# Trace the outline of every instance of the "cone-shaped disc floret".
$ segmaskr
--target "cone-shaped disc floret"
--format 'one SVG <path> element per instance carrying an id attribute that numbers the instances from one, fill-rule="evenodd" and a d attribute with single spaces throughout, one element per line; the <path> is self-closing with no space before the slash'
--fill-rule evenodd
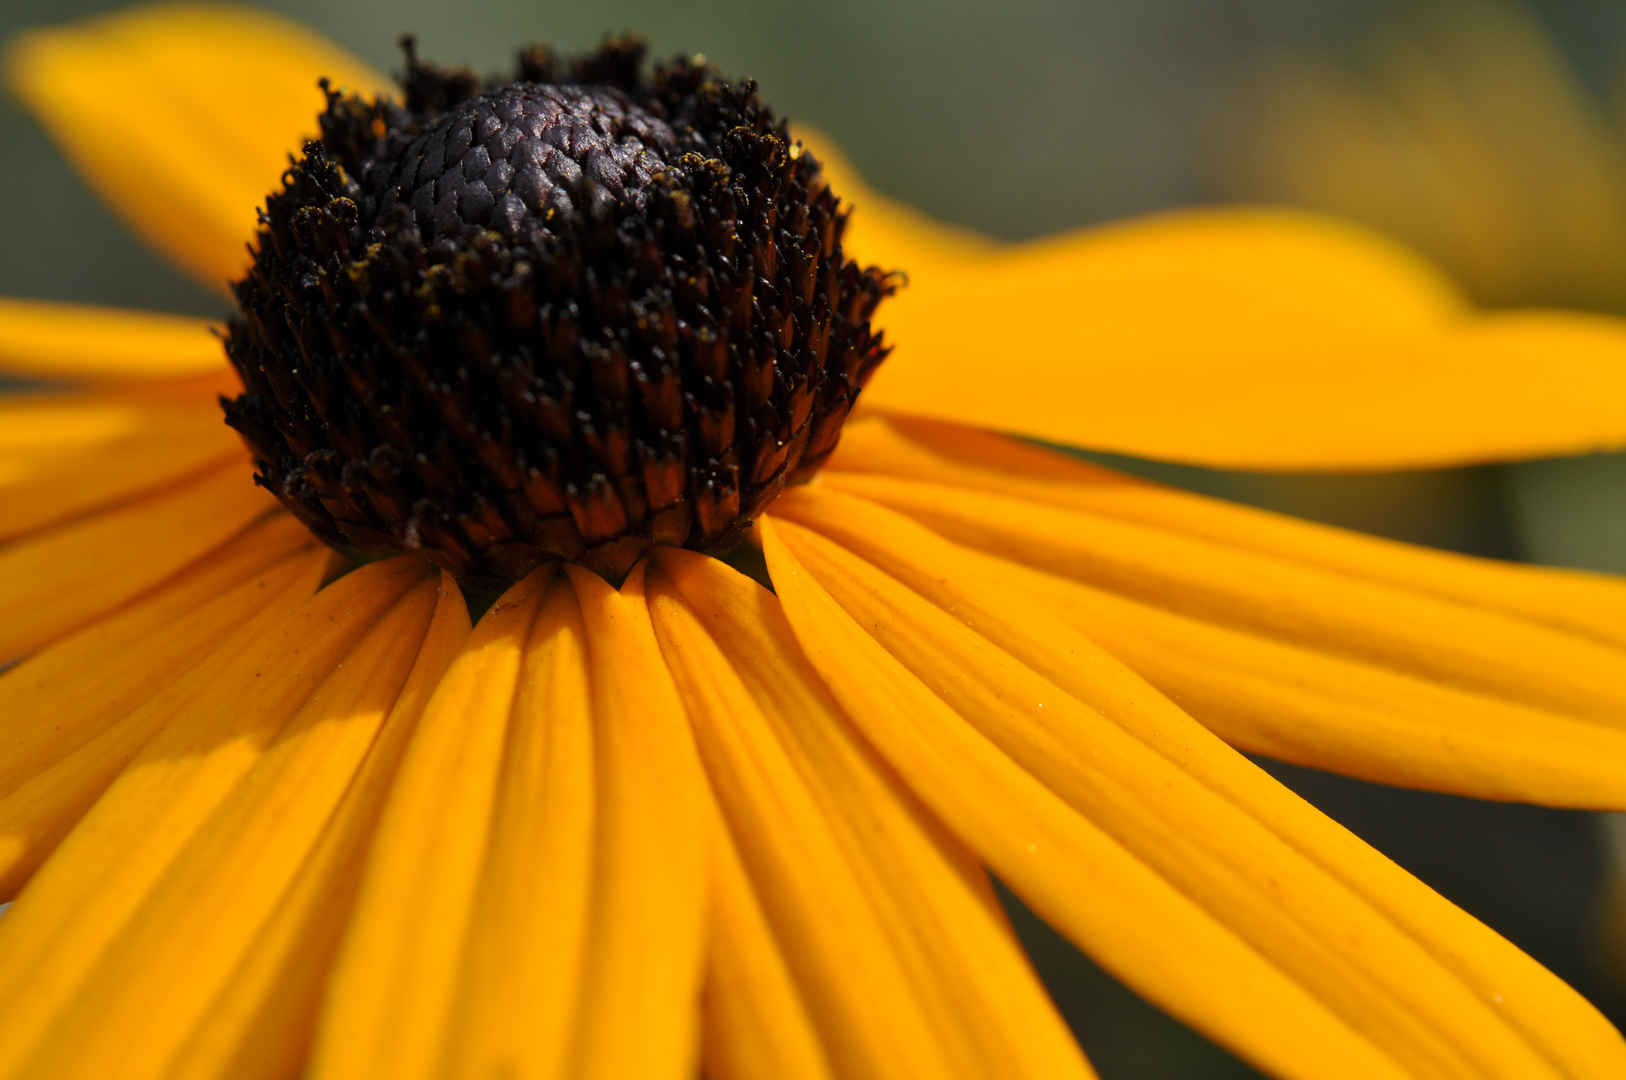
<path id="1" fill-rule="evenodd" d="M 418 63 L 409 46 L 404 105 L 330 93 L 320 132 L 266 203 L 249 276 L 234 285 L 240 313 L 230 324 L 226 349 L 247 388 L 225 410 L 256 456 L 257 479 L 328 543 L 368 554 L 417 551 L 465 580 L 513 581 L 547 558 L 577 561 L 615 578 L 650 544 L 727 549 L 786 484 L 808 478 L 830 454 L 862 385 L 888 352 L 869 320 L 894 278 L 843 258 L 844 213 L 813 160 L 759 102 L 752 82 L 730 87 L 704 62 L 676 60 L 641 78 L 642 44 L 613 39 L 591 56 L 563 65 L 540 47 L 524 52 L 517 80 L 487 87 L 469 73 Z"/>

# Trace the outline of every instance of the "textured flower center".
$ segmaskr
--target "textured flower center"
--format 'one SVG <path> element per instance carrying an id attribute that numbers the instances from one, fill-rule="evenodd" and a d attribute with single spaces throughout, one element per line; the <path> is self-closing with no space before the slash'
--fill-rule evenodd
<path id="1" fill-rule="evenodd" d="M 470 74 L 419 64 L 408 49 L 405 104 L 330 94 L 321 132 L 266 204 L 252 271 L 234 286 L 239 306 L 226 347 L 247 388 L 225 411 L 256 456 L 257 478 L 326 542 L 366 554 L 417 551 L 466 580 L 512 581 L 547 559 L 574 560 L 615 578 L 652 543 L 721 551 L 733 545 L 786 484 L 808 479 L 833 450 L 859 389 L 888 352 L 869 320 L 893 280 L 842 256 L 843 214 L 811 155 L 798 152 L 747 83 L 733 88 L 702 62 L 676 61 L 641 79 L 642 45 L 622 39 L 566 66 L 540 48 L 522 53 L 518 80 L 486 89 Z"/>

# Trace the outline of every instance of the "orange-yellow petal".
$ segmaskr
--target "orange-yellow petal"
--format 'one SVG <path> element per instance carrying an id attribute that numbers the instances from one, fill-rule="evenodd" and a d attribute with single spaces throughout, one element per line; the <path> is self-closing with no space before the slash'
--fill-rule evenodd
<path id="1" fill-rule="evenodd" d="M 24 34 L 12 46 L 6 65 L 10 83 L 93 187 L 152 246 L 219 293 L 248 266 L 244 246 L 254 234 L 256 209 L 276 186 L 290 154 L 317 134 L 315 118 L 325 104 L 316 80 L 329 76 L 336 86 L 370 94 L 388 87 L 384 79 L 352 56 L 295 23 L 248 7 L 165 3 Z"/>
<path id="2" fill-rule="evenodd" d="M 573 587 L 561 577 L 551 585 L 530 632 L 519 677 L 485 861 L 455 998 L 442 1075 L 473 1080 L 506 1073 L 541 1080 L 566 1077 L 591 919 L 595 812 L 594 741 L 585 628 Z"/>
<path id="3" fill-rule="evenodd" d="M 698 1053 L 698 1007 L 703 966 L 704 888 L 707 875 L 702 777 L 681 702 L 654 635 L 644 593 L 645 562 L 633 569 L 619 593 L 594 573 L 574 565 L 566 567 L 580 602 L 586 631 L 597 750 L 598 798 L 593 921 L 578 1008 L 576 1056 L 568 1075 L 589 1080 L 619 1080 L 623 1077 L 681 1080 L 693 1075 Z"/>
<path id="4" fill-rule="evenodd" d="M 1609 576 L 1518 565 L 1468 557 L 1396 542 L 1242 506 L 1152 483 L 1021 442 L 967 427 L 898 416 L 871 415 L 848 425 L 828 469 L 900 476 L 1023 498 L 1120 519 L 1328 570 L 1518 615 L 1539 622 L 1626 647 L 1626 583 Z"/>
<path id="5" fill-rule="evenodd" d="M 206 373 L 220 370 L 226 362 L 216 325 L 202 319 L 57 302 L 0 298 L 0 372 L 12 375 L 53 379 L 125 380 Z"/>
<path id="6" fill-rule="evenodd" d="M 711 786 L 735 843 L 748 865 L 764 907 L 837 1068 L 859 1075 L 954 1075 L 954 1067 L 894 949 L 864 887 L 861 864 L 850 858 L 840 833 L 775 734 L 767 713 L 744 693 L 730 664 L 714 656 L 716 646 L 691 632 L 694 618 L 674 596 L 675 586 L 663 572 L 651 581 L 655 626 L 689 710 Z M 810 689 L 799 709 L 802 723 L 829 723 L 837 714 L 794 665 L 784 673 L 790 691 Z M 786 659 L 783 641 L 774 641 L 773 661 Z M 773 677 L 781 677 L 782 664 L 772 663 Z"/>
<path id="7" fill-rule="evenodd" d="M 705 1075 L 714 1080 L 752 1080 L 767 1076 L 796 1080 L 833 1080 L 834 1075 L 786 962 L 718 810 L 713 805 L 709 812 L 710 881 L 707 970 L 702 1010 L 701 1058 Z"/>
<path id="8" fill-rule="evenodd" d="M 854 622 L 782 542 L 773 519 L 764 519 L 761 530 L 770 572 L 798 641 L 844 709 L 925 803 L 1035 910 L 1144 996 L 1271 1072 L 1291 1078 L 1405 1076 L 1400 1065 L 1042 785 L 963 720 Z"/>
<path id="9" fill-rule="evenodd" d="M 843 245 L 851 256 L 907 272 L 909 285 L 883 305 L 878 320 L 896 349 L 865 391 L 869 405 L 1113 452 L 1232 468 L 1281 469 L 1386 469 L 1577 453 L 1626 447 L 1626 325 L 1615 319 L 1562 312 L 1472 313 L 1455 287 L 1412 252 L 1364 228 L 1306 213 L 1236 207 L 1167 213 L 1025 244 L 983 244 L 870 193 L 840 159 L 810 137 L 813 151 L 835 159 L 832 188 L 855 208 Z"/>
<path id="10" fill-rule="evenodd" d="M 14 659 L 127 602 L 215 546 L 276 505 L 263 490 L 256 488 L 240 462 L 233 461 L 166 491 L 0 547 L 0 658 Z"/>
<path id="11" fill-rule="evenodd" d="M 242 656 L 178 707 L 169 722 L 139 753 L 24 890 L 0 926 L 0 1001 L 7 1003 L 0 1021 L 0 1076 L 17 1077 L 59 1011 L 75 997 L 109 945 L 135 914 L 143 897 L 261 759 L 270 743 L 375 621 L 424 575 L 421 560 L 404 557 L 361 568 L 318 594 L 275 626 L 249 655 Z"/>
<path id="12" fill-rule="evenodd" d="M 267 923 L 346 792 L 415 663 L 439 596 L 436 580 L 420 576 L 420 582 L 375 621 L 275 736 L 259 759 L 156 880 L 139 887 L 136 908 L 126 916 L 77 990 L 58 1012 L 22 1072 L 63 1078 L 117 1075 L 134 1080 L 164 1077 L 169 1063 L 216 995 L 227 989 L 237 964 Z M 102 929 L 93 915 L 92 934 Z"/>
<path id="13" fill-rule="evenodd" d="M 275 912 L 173 1061 L 166 1075 L 170 1080 L 278 1080 L 300 1072 L 308 1054 L 323 990 L 358 890 L 366 851 L 394 776 L 426 703 L 471 631 L 466 603 L 454 580 L 443 573 L 434 616 L 411 673 L 366 758 L 295 882 L 278 901 Z"/>
<path id="14" fill-rule="evenodd" d="M 1317 867 L 1318 860 L 1273 836 L 1273 823 L 1224 798 L 1212 783 L 1267 792 L 1280 786 L 1212 737 L 1087 640 L 1056 621 L 1042 596 L 1023 598 L 992 560 L 956 549 L 899 516 L 842 496 L 802 490 L 783 500 L 784 512 L 813 522 L 840 542 L 784 525 L 779 532 L 850 613 L 921 679 L 1037 776 L 1351 1019 L 1421 1072 L 1464 1070 L 1475 1075 L 1535 1076 L 1552 1067 L 1535 1053 L 1562 1062 L 1597 1016 L 1577 998 L 1569 1010 L 1553 1010 L 1524 1036 L 1506 1023 L 1506 996 L 1529 998 L 1527 986 L 1506 985 L 1499 1000 L 1429 953 L 1429 934 L 1416 940 L 1347 884 L 1348 866 Z M 839 545 L 847 544 L 885 561 L 885 573 Z M 1448 931 L 1473 921 L 1457 913 L 1439 922 Z M 999 647 L 1008 641 L 1023 654 L 1021 660 Z M 1551 976 L 1526 980 L 1540 991 Z M 1616 1038 L 1615 1067 L 1626 1050 Z M 1304 806 L 1295 816 L 1320 817 Z"/>
<path id="15" fill-rule="evenodd" d="M 1361 659 L 1439 682 L 1616 726 L 1626 726 L 1626 685 L 1621 678 L 1626 652 L 1606 644 L 1504 613 L 1379 582 L 1368 581 L 1139 524 L 984 492 L 872 474 L 830 473 L 824 482 L 895 509 L 966 545 L 1182 613 L 1343 656 Z"/>
<path id="16" fill-rule="evenodd" d="M 330 981 L 309 1073 L 316 1078 L 404 1080 L 435 1075 L 444 1049 L 458 973 L 489 834 L 503 750 L 526 641 L 553 569 L 545 566 L 505 593 L 475 627 L 430 699 L 403 761 L 373 841 L 355 913 Z"/>
<path id="17" fill-rule="evenodd" d="M 662 549 L 652 586 L 658 633 L 684 696 L 721 807 L 751 872 L 756 873 L 793 964 L 805 980 L 816 1023 L 824 1025 L 833 1062 L 843 1074 L 1084 1077 L 1090 1072 L 1028 965 L 968 853 L 936 827 L 864 747 L 803 657 L 775 599 L 755 583 L 712 559 L 686 552 Z M 801 940 L 819 933 L 838 937 L 836 950 L 809 948 Z M 818 885 L 787 881 L 787 862 Z M 855 877 L 859 895 L 842 897 L 838 883 L 851 887 Z"/>
<path id="18" fill-rule="evenodd" d="M 23 760 L 39 769 L 0 799 L 0 897 L 11 898 L 52 850 L 149 741 L 220 678 L 233 676 L 233 667 L 314 594 L 330 562 L 328 553 L 314 553 L 231 590 L 207 611 L 198 611 L 196 630 L 212 637 L 219 646 L 204 650 L 202 661 L 149 695 L 140 694 L 141 648 L 130 649 L 117 659 L 132 666 L 113 673 L 103 692 L 92 688 L 82 695 L 58 683 L 27 703 L 47 709 L 60 702 L 68 733 L 96 733 L 85 741 L 46 738 L 34 747 L 23 746 Z M 129 690 L 134 675 L 137 693 L 146 700 L 132 700 Z M 167 666 L 160 654 L 153 666 L 160 672 Z M 262 580 L 271 596 L 257 599 Z M 32 719 L 43 713 L 29 712 L 23 718 Z"/>
<path id="19" fill-rule="evenodd" d="M 882 366 L 867 391 L 867 403 L 894 411 L 993 428 L 1055 442 L 1151 458 L 1237 469 L 1280 470 L 1376 470 L 1435 467 L 1617 450 L 1626 443 L 1626 326 L 1610 317 L 1561 312 L 1518 312 L 1480 316 L 1425 333 L 1388 335 L 1331 327 L 1303 331 L 1296 341 L 1274 341 L 1269 334 L 1210 327 L 1187 315 L 1184 298 L 1176 292 L 1160 313 L 1069 304 L 1064 315 L 1019 303 L 1035 285 L 1017 280 L 1005 288 L 946 293 L 940 309 L 921 305 L 882 315 L 891 337 L 911 344 Z"/>
<path id="20" fill-rule="evenodd" d="M 1067 597 L 1079 587 L 949 544 L 882 511 L 864 512 L 848 503 L 840 513 L 820 515 L 819 527 L 854 549 L 881 560 L 887 570 L 1090 705 L 1263 822 L 1305 856 L 1319 863 L 1413 934 L 1574 1076 L 1609 1075 L 1622 1070 L 1626 1047 L 1615 1028 L 1572 989 L 1531 959 L 1227 748 L 1210 733 L 1063 622 L 1071 612 Z M 1055 588 L 1036 588 L 1040 577 Z M 1032 584 L 1029 601 L 1019 594 Z"/>
<path id="21" fill-rule="evenodd" d="M 221 464 L 234 461 L 247 473 L 247 455 L 238 436 L 222 423 L 219 408 L 211 403 L 201 408 L 93 403 L 65 407 L 48 405 L 36 412 L 17 401 L 0 422 L 46 426 L 57 420 L 66 429 L 92 417 L 103 422 L 119 418 L 128 419 L 128 429 L 80 448 L 41 445 L 10 452 L 0 450 L 0 540 L 7 540 L 176 485 Z"/>
<path id="22" fill-rule="evenodd" d="M 1626 731 L 1507 701 L 1492 694 L 1460 690 L 1374 664 L 1333 655 L 1188 618 L 1102 590 L 1004 562 L 1012 587 L 1028 593 L 1067 623 L 1112 646 L 1110 651 L 1234 746 L 1284 760 L 1380 782 L 1483 798 L 1592 809 L 1626 809 Z"/>
<path id="23" fill-rule="evenodd" d="M 181 571 L 134 604 L 32 655 L 0 678 L 0 793 L 8 794 L 20 784 L 130 712 L 212 652 L 296 578 L 309 578 L 312 592 L 326 558 L 305 529 L 287 515 L 280 515 L 250 528 Z"/>

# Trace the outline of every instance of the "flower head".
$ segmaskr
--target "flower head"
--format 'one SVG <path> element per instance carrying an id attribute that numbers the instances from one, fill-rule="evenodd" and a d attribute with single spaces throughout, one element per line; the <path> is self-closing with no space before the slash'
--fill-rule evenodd
<path id="1" fill-rule="evenodd" d="M 0 888 L 18 900 L 0 922 L 0 1077 L 688 1076 L 864 1076 L 1086 1077 L 1090 1072 L 1003 922 L 987 870 L 1130 986 L 1270 1072 L 1285 1077 L 1601 1077 L 1623 1070 L 1626 1043 L 1590 1006 L 1533 961 L 1285 790 L 1233 746 L 1397 783 L 1560 805 L 1626 806 L 1625 585 L 1426 552 L 1246 510 L 1128 479 L 972 425 L 1209 463 L 1344 466 L 1473 459 L 1626 442 L 1626 330 L 1608 320 L 1476 315 L 1421 263 L 1364 234 L 1306 217 L 1258 212 L 1177 215 L 1012 251 L 955 235 L 869 194 L 825 148 L 826 190 L 788 128 L 735 125 L 689 163 L 684 115 L 756 106 L 678 62 L 678 95 L 647 94 L 619 44 L 570 84 L 539 50 L 522 53 L 523 86 L 493 89 L 412 62 L 401 105 L 370 97 L 377 78 L 294 27 L 237 9 L 157 8 L 30 36 L 12 58 L 13 81 L 86 171 L 157 244 L 214 283 L 241 280 L 230 369 L 200 323 L 15 302 L 0 305 L 0 358 L 12 369 L 86 380 L 88 388 L 3 402 L 17 454 L 0 516 L 0 762 Z M 886 281 L 865 264 L 906 268 L 912 284 L 884 309 L 895 347 L 815 479 L 750 506 L 763 446 L 784 479 L 829 451 L 818 431 L 880 349 L 864 321 Z M 508 514 L 551 448 L 577 548 L 549 549 L 506 516 L 534 569 L 470 534 L 485 502 Z M 689 531 L 655 536 L 650 477 L 590 445 L 625 416 L 629 443 L 684 436 Z M 468 166 L 477 122 L 500 139 L 533 119 L 584 138 L 541 180 Z M 744 524 L 753 518 L 771 590 L 697 550 Z M 324 141 L 295 162 L 246 263 L 251 212 L 322 108 Z M 751 243 L 750 318 L 701 298 L 681 269 L 734 288 Z M 454 572 L 520 577 L 473 626 Z M 627 524 L 602 533 L 572 505 L 602 475 Z M 234 104 L 206 129 L 191 82 L 162 76 L 197 65 Z M 706 524 L 704 471 L 736 465 L 741 501 Z M 521 423 L 568 379 L 585 404 L 551 431 Z M 278 502 L 255 488 L 214 400 L 224 393 Z M 734 437 L 707 444 L 708 380 L 734 394 Z M 771 359 L 771 427 L 748 428 L 753 369 Z M 310 535 L 415 551 L 354 566 Z M 570 301 L 579 313 L 571 349 L 542 333 Z M 396 444 L 386 419 L 398 405 L 416 411 Z M 616 560 L 587 557 L 628 536 Z M 451 173 L 445 144 L 470 143 Z"/>

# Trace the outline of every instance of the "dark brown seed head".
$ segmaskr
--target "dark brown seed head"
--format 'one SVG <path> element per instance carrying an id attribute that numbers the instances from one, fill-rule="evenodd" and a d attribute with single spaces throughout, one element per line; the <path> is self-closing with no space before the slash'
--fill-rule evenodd
<path id="1" fill-rule="evenodd" d="M 574 560 L 615 578 L 652 543 L 721 551 L 733 545 L 786 484 L 808 479 L 831 453 L 858 392 L 888 351 L 869 320 L 894 278 L 843 258 L 844 214 L 812 159 L 757 99 L 753 82 L 730 86 L 702 61 L 677 60 L 642 78 L 642 43 L 614 38 L 588 57 L 562 64 L 540 46 L 522 52 L 515 81 L 496 84 L 417 61 L 408 40 L 404 103 L 330 94 L 320 133 L 265 205 L 251 272 L 234 286 L 240 313 L 231 323 L 226 348 L 247 389 L 224 409 L 257 458 L 257 479 L 326 542 L 366 554 L 415 551 L 472 583 L 512 581 L 547 559 Z"/>

